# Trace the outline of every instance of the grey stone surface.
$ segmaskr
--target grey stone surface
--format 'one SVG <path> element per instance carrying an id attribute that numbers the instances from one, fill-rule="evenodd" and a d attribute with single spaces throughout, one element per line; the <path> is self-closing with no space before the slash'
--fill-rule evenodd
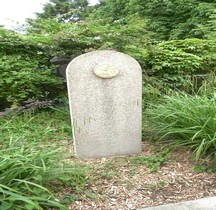
<path id="1" fill-rule="evenodd" d="M 54 58 L 50 59 L 50 63 L 54 64 L 55 65 L 68 64 L 71 60 L 71 59 L 61 56 L 59 57 L 52 57 Z"/>
<path id="2" fill-rule="evenodd" d="M 205 198 L 196 200 L 183 202 L 171 204 L 164 205 L 153 207 L 143 208 L 139 210 L 216 210 L 216 197 L 208 197 L 210 198 Z"/>
<path id="3" fill-rule="evenodd" d="M 118 156 L 136 154 L 141 152 L 141 128 L 142 98 L 142 73 L 141 68 L 137 61 L 125 54 L 109 50 L 96 51 L 84 54 L 76 58 L 68 65 L 66 73 L 70 107 L 72 122 L 75 153 L 78 158 L 91 158 L 113 156 Z"/>
<path id="4" fill-rule="evenodd" d="M 60 75 L 65 78 L 66 78 L 66 69 L 68 64 L 64 64 L 60 65 L 58 70 Z"/>

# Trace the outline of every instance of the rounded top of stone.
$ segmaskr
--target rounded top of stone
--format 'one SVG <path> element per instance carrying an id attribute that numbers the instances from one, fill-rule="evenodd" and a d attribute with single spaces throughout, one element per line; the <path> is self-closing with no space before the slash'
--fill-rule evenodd
<path id="1" fill-rule="evenodd" d="M 132 57 L 124 53 L 113 50 L 97 50 L 99 51 L 94 51 L 83 54 L 77 57 L 71 61 L 67 67 L 66 73 L 68 78 L 69 75 L 79 74 L 79 76 L 84 75 L 82 76 L 87 77 L 87 72 L 91 73 L 91 75 L 95 77 L 95 76 L 103 79 L 107 79 L 115 77 L 120 75 L 124 77 L 125 76 L 133 75 L 134 70 L 135 71 L 142 72 L 141 68 L 138 62 Z"/>
<path id="2" fill-rule="evenodd" d="M 118 75 L 120 71 L 119 70 L 118 68 L 117 68 L 113 65 L 109 63 L 100 63 L 102 64 L 98 64 L 94 67 L 93 71 L 95 75 L 101 78 L 108 79 L 108 78 L 112 78 Z"/>

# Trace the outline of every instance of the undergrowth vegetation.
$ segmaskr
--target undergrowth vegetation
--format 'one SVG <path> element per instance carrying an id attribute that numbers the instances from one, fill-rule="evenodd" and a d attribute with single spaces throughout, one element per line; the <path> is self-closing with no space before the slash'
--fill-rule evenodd
<path id="1" fill-rule="evenodd" d="M 39 38 L 33 37 L 27 37 L 17 33 L 10 31 L 5 30 L 0 27 L 0 73 L 1 77 L 0 84 L 0 110 L 21 104 L 25 101 L 31 98 L 36 98 L 40 100 L 51 99 L 60 96 L 64 88 L 63 83 L 63 79 L 56 76 L 55 74 L 56 70 L 51 66 L 49 62 L 50 56 L 48 44 L 44 42 L 46 41 L 36 40 Z"/>
<path id="2" fill-rule="evenodd" d="M 162 141 L 176 147 L 183 146 L 187 146 L 193 150 L 195 154 L 195 159 L 198 160 L 209 156 L 213 158 L 212 165 L 213 168 L 216 168 L 216 108 L 216 99 L 213 97 L 210 98 L 206 96 L 190 95 L 182 93 L 176 93 L 170 96 L 165 96 L 161 99 L 159 104 L 154 105 L 150 105 L 152 106 L 146 110 L 147 115 L 151 121 L 152 129 L 156 132 L 157 140 Z"/>
<path id="3" fill-rule="evenodd" d="M 45 209 L 49 207 L 56 207 L 60 209 L 67 209 L 66 206 L 61 204 L 65 197 L 59 198 L 55 195 L 65 187 L 69 188 L 71 194 L 75 194 L 84 188 L 87 180 L 85 178 L 85 172 L 78 164 L 70 164 L 62 160 L 68 157 L 63 155 L 62 148 L 62 144 L 68 144 L 71 134 L 69 119 L 62 119 L 58 112 L 52 112 L 28 113 L 24 113 L 23 115 L 14 117 L 9 120 L 4 118 L 0 118 L 0 131 L 1 135 L 0 144 L 0 199 L 1 203 L 0 208 L 4 210 L 9 209 Z"/>

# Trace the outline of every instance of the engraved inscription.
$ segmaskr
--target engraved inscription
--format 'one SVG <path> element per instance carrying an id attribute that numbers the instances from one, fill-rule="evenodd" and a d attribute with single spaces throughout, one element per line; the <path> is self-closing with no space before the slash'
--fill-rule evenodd
<path id="1" fill-rule="evenodd" d="M 101 63 L 103 64 L 99 64 L 94 67 L 93 71 L 95 75 L 101 78 L 106 78 L 104 79 L 112 78 L 118 75 L 119 73 L 119 69 L 118 69 L 114 66 L 112 64 L 106 63 Z"/>

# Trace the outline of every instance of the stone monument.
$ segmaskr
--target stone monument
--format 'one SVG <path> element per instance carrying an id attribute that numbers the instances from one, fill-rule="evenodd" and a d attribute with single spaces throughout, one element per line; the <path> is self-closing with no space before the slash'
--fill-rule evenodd
<path id="1" fill-rule="evenodd" d="M 101 51 L 95 51 L 81 55 L 71 61 L 68 66 L 66 72 L 68 92 L 73 131 L 74 147 L 77 158 L 81 159 L 85 158 L 89 158 L 130 155 L 141 153 L 141 135 L 142 101 L 142 73 L 141 68 L 137 61 L 128 55 L 118 52 L 110 50 L 103 50 Z"/>

